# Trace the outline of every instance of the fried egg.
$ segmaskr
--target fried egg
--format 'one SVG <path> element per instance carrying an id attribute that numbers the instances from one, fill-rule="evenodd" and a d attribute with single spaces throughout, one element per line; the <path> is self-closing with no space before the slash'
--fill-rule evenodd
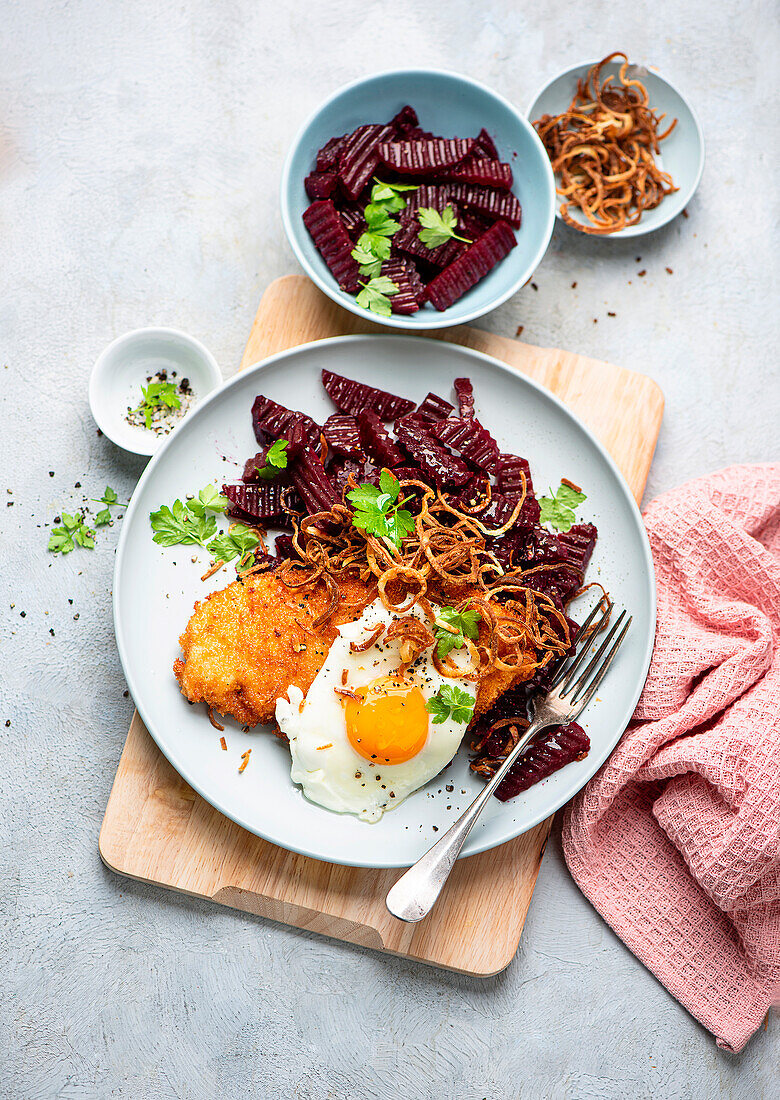
<path id="1" fill-rule="evenodd" d="M 291 779 L 302 786 L 306 798 L 332 811 L 352 814 L 373 823 L 438 774 L 454 758 L 467 726 L 451 717 L 435 724 L 425 705 L 445 686 L 458 687 L 468 695 L 473 708 L 477 684 L 464 678 L 441 677 L 432 663 L 432 649 L 425 650 L 404 674 L 400 674 L 400 639 L 378 642 L 364 652 L 351 652 L 351 643 L 364 644 L 378 625 L 389 626 L 397 618 L 376 599 L 357 621 L 341 626 L 324 664 L 304 697 L 300 689 L 291 685 L 286 698 L 277 699 L 276 717 L 281 730 L 287 735 L 292 758 Z M 424 613 L 416 607 L 410 613 L 425 621 Z"/>

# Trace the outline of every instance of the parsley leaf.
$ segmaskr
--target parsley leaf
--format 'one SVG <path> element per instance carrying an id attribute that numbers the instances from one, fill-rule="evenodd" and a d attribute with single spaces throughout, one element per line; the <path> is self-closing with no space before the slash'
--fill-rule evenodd
<path id="1" fill-rule="evenodd" d="M 381 271 L 382 260 L 376 257 L 373 252 L 363 247 L 358 244 L 352 251 L 351 256 L 358 262 L 360 274 L 372 278 L 379 275 Z"/>
<path id="2" fill-rule="evenodd" d="M 143 413 L 147 430 L 152 428 L 152 414 L 157 407 L 173 408 L 178 409 L 181 405 L 181 401 L 177 394 L 177 387 L 175 383 L 167 382 L 152 382 L 147 387 L 141 386 L 143 400 L 131 413 L 139 412 Z"/>
<path id="3" fill-rule="evenodd" d="M 417 213 L 418 220 L 423 228 L 419 231 L 418 238 L 426 247 L 433 249 L 445 243 L 452 238 L 470 244 L 471 240 L 456 233 L 457 217 L 453 205 L 447 205 L 441 214 L 435 208 L 420 208 Z"/>
<path id="4" fill-rule="evenodd" d="M 414 531 L 415 521 L 411 514 L 400 506 L 405 502 L 399 500 L 400 482 L 389 470 L 383 469 L 380 476 L 380 487 L 365 482 L 346 495 L 354 509 L 352 524 L 357 528 L 363 530 L 368 534 L 382 538 L 390 545 L 400 549 L 402 539 Z"/>
<path id="5" fill-rule="evenodd" d="M 186 508 L 195 517 L 202 518 L 208 513 L 224 513 L 229 505 L 229 499 L 220 493 L 212 483 L 199 490 L 198 496 L 186 501 Z"/>
<path id="6" fill-rule="evenodd" d="M 255 468 L 259 477 L 268 480 L 273 479 L 281 470 L 286 468 L 288 464 L 288 458 L 287 454 L 288 440 L 284 439 L 280 439 L 273 443 L 267 452 L 264 466 Z"/>
<path id="7" fill-rule="evenodd" d="M 388 212 L 384 205 L 369 203 L 364 210 L 364 216 L 366 220 L 368 232 L 373 235 L 378 235 L 389 238 L 393 236 L 400 228 L 400 223 L 389 216 Z"/>
<path id="8" fill-rule="evenodd" d="M 190 507 L 177 498 L 171 506 L 163 505 L 159 510 L 150 513 L 150 522 L 154 532 L 153 541 L 167 547 L 182 544 L 197 544 L 205 547 L 207 543 L 216 533 L 216 521 L 213 515 L 208 516 L 204 514 L 198 515 L 192 512 Z"/>
<path id="9" fill-rule="evenodd" d="M 475 699 L 470 695 L 455 685 L 446 684 L 442 686 L 437 694 L 426 702 L 426 710 L 433 715 L 433 724 L 441 724 L 451 717 L 453 721 L 466 724 L 472 720 Z"/>
<path id="10" fill-rule="evenodd" d="M 105 504 L 107 506 L 96 514 L 95 519 L 95 526 L 100 527 L 110 524 L 113 518 L 111 510 L 112 506 L 123 507 L 127 507 L 127 505 L 118 501 L 117 493 L 110 486 L 106 486 L 103 496 L 100 498 L 91 498 L 92 502 Z"/>
<path id="11" fill-rule="evenodd" d="M 208 543 L 207 549 L 215 559 L 225 562 L 230 562 L 236 557 L 242 558 L 259 544 L 260 540 L 256 532 L 242 524 L 235 524 L 228 531 L 224 532 Z"/>
<path id="12" fill-rule="evenodd" d="M 53 527 L 48 544 L 48 551 L 55 553 L 70 553 L 76 545 L 89 549 L 94 549 L 94 531 L 87 526 L 82 515 L 72 515 L 62 511 L 61 518 L 61 524 Z"/>
<path id="13" fill-rule="evenodd" d="M 575 521 L 575 510 L 578 505 L 587 499 L 585 494 L 562 482 L 555 494 L 550 490 L 550 496 L 539 497 L 540 511 L 540 522 L 549 524 L 558 531 L 564 532 L 569 530 Z"/>
<path id="14" fill-rule="evenodd" d="M 403 196 L 402 192 L 416 191 L 420 185 L 386 184 L 374 177 L 375 183 L 371 192 L 371 203 L 376 206 L 381 205 L 390 213 L 396 213 L 405 208 L 408 202 Z"/>
<path id="15" fill-rule="evenodd" d="M 390 316 L 392 310 L 389 297 L 398 293 L 398 286 L 388 277 L 379 275 L 372 278 L 367 282 L 360 285 L 364 288 L 357 294 L 356 300 L 359 305 L 382 316 Z"/>
<path id="16" fill-rule="evenodd" d="M 390 240 L 387 236 L 367 230 L 362 233 L 358 239 L 356 249 L 352 251 L 354 258 L 361 262 L 356 255 L 354 257 L 354 252 L 360 249 L 362 254 L 371 256 L 374 259 L 385 260 L 389 258 L 391 250 L 391 244 Z"/>
<path id="17" fill-rule="evenodd" d="M 478 625 L 481 618 L 479 610 L 473 609 L 460 612 L 451 607 L 442 607 L 436 618 L 437 628 L 436 633 L 438 657 L 445 658 L 454 649 L 461 649 L 465 643 L 465 638 L 476 639 L 478 635 Z M 445 627 L 456 628 L 454 633 Z"/>

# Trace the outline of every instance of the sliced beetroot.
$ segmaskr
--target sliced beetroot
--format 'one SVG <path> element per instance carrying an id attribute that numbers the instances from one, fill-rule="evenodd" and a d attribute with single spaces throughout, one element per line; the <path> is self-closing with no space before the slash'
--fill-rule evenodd
<path id="1" fill-rule="evenodd" d="M 400 257 L 392 257 L 382 264 L 381 274 L 391 279 L 398 289 L 390 298 L 392 312 L 400 314 L 412 314 L 418 310 L 425 296 L 425 287 L 414 264 L 411 260 Z"/>
<path id="2" fill-rule="evenodd" d="M 409 105 L 405 105 L 394 117 L 391 121 L 391 124 L 399 134 L 405 136 L 409 131 L 413 131 L 419 128 L 419 120 L 415 109 Z"/>
<path id="3" fill-rule="evenodd" d="M 510 192 L 498 190 L 494 188 L 477 186 L 469 183 L 449 183 L 448 188 L 450 197 L 461 205 L 495 220 L 501 219 L 515 228 L 519 228 L 522 218 L 522 212 L 520 204 L 516 197 Z"/>
<path id="4" fill-rule="evenodd" d="M 564 551 L 569 563 L 575 566 L 584 577 L 598 537 L 597 529 L 594 524 L 580 523 L 572 526 L 568 532 L 560 532 L 556 537 L 558 543 Z"/>
<path id="5" fill-rule="evenodd" d="M 339 214 L 348 234 L 353 242 L 366 229 L 366 222 L 362 207 L 356 203 L 347 202 L 340 205 Z"/>
<path id="6" fill-rule="evenodd" d="M 268 452 L 273 445 L 274 441 L 271 441 L 263 446 L 254 456 L 247 460 L 244 466 L 241 479 L 245 484 L 256 483 L 266 483 L 267 479 L 261 479 L 257 471 L 265 468 L 267 459 Z M 286 474 L 286 470 L 280 470 L 275 479 L 283 478 L 282 484 L 287 484 Z"/>
<path id="7" fill-rule="evenodd" d="M 379 163 L 379 144 L 390 140 L 396 133 L 396 127 L 391 123 L 383 126 L 378 124 L 360 126 L 346 138 L 342 147 L 339 160 L 339 178 L 346 194 L 353 199 L 357 198 L 373 175 Z"/>
<path id="8" fill-rule="evenodd" d="M 495 792 L 495 797 L 505 802 L 569 764 L 586 757 L 590 748 L 590 738 L 577 723 L 571 723 L 544 732 L 533 742 L 523 756 L 510 770 Z M 506 740 L 506 729 L 500 731 Z"/>
<path id="9" fill-rule="evenodd" d="M 443 138 L 434 138 L 427 140 L 421 139 L 396 142 L 386 141 L 380 143 L 378 148 L 379 156 L 383 163 L 400 174 L 426 174 L 458 163 L 470 154 L 477 139 Z"/>
<path id="10" fill-rule="evenodd" d="M 303 413 L 290 410 L 267 397 L 258 394 L 252 406 L 252 417 L 253 427 L 258 443 L 263 445 L 281 438 L 289 439 L 290 443 L 302 441 L 310 445 L 317 444 L 321 429 L 310 417 Z M 297 432 L 293 437 L 293 431 L 297 427 Z"/>
<path id="11" fill-rule="evenodd" d="M 338 180 L 336 173 L 332 172 L 315 172 L 307 176 L 304 182 L 305 188 L 308 196 L 313 200 L 330 198 L 336 188 Z"/>
<path id="12" fill-rule="evenodd" d="M 489 432 L 476 419 L 450 418 L 439 422 L 431 426 L 431 432 L 440 442 L 482 471 L 491 474 L 496 471 L 499 455 L 498 445 Z"/>
<path id="13" fill-rule="evenodd" d="M 492 220 L 469 209 L 462 209 L 459 214 L 459 222 L 461 229 L 461 234 L 473 241 L 478 240 L 493 224 Z"/>
<path id="14" fill-rule="evenodd" d="M 228 516 L 248 522 L 263 524 L 269 520 L 276 520 L 285 513 L 283 493 L 285 487 L 273 481 L 259 485 L 237 484 L 223 484 L 223 492 L 230 502 Z"/>
<path id="15" fill-rule="evenodd" d="M 452 404 L 433 392 L 429 392 L 425 398 L 411 415 L 415 419 L 429 424 L 446 419 L 454 410 Z"/>
<path id="16" fill-rule="evenodd" d="M 334 505 L 341 503 L 341 496 L 337 492 L 332 482 L 326 473 L 319 456 L 313 449 L 305 447 L 291 466 L 290 472 L 293 484 L 308 514 L 331 510 Z"/>
<path id="17" fill-rule="evenodd" d="M 393 467 L 405 461 L 406 456 L 391 439 L 379 416 L 374 412 L 367 410 L 360 413 L 357 418 L 362 446 L 365 453 L 382 467 Z"/>
<path id="18" fill-rule="evenodd" d="M 340 412 L 354 416 L 363 411 L 373 411 L 383 420 L 392 420 L 409 412 L 416 406 L 414 402 L 368 385 L 339 375 L 327 370 L 322 370 L 322 379 L 324 388 Z"/>
<path id="19" fill-rule="evenodd" d="M 325 172 L 337 167 L 339 158 L 345 139 L 346 135 L 331 138 L 318 152 L 316 159 L 316 170 L 319 172 Z"/>
<path id="20" fill-rule="evenodd" d="M 322 431 L 329 448 L 333 454 L 348 457 L 361 456 L 361 440 L 357 420 L 353 416 L 338 414 L 332 414 L 323 426 Z"/>
<path id="21" fill-rule="evenodd" d="M 275 551 L 277 556 L 281 559 L 289 559 L 297 557 L 292 537 L 290 535 L 282 534 L 275 537 Z"/>
<path id="22" fill-rule="evenodd" d="M 427 297 L 438 310 L 443 311 L 460 298 L 494 268 L 516 246 L 516 239 L 509 225 L 504 221 L 499 221 L 477 241 L 468 247 L 462 255 L 440 273 L 427 287 Z"/>
<path id="23" fill-rule="evenodd" d="M 463 377 L 455 379 L 453 383 L 457 398 L 459 407 L 459 414 L 462 419 L 473 419 L 474 415 L 474 402 L 473 387 L 470 379 Z"/>
<path id="24" fill-rule="evenodd" d="M 406 193 L 407 206 L 400 212 L 399 218 L 403 226 L 413 222 L 419 232 L 419 223 L 417 219 L 417 211 L 421 208 L 427 208 L 436 209 L 440 214 L 451 201 L 448 187 L 444 185 L 428 184 L 422 184 L 413 192 Z"/>
<path id="25" fill-rule="evenodd" d="M 510 519 L 517 505 L 519 498 L 506 496 L 494 490 L 489 503 L 485 509 L 479 513 L 478 519 L 489 529 L 497 529 L 504 526 Z M 534 496 L 527 496 L 524 501 L 520 512 L 513 525 L 512 530 L 529 532 L 538 525 L 540 512 L 539 505 Z"/>
<path id="26" fill-rule="evenodd" d="M 470 158 L 463 163 L 444 170 L 437 177 L 442 180 L 495 188 L 504 191 L 509 191 L 514 183 L 511 165 L 494 160 L 485 158 Z"/>
<path id="27" fill-rule="evenodd" d="M 530 495 L 534 495 L 534 490 L 529 463 L 526 459 L 510 454 L 501 454 L 497 469 L 497 482 L 500 491 L 508 496 L 519 496 L 523 491 L 524 484 L 526 492 Z"/>
<path id="28" fill-rule="evenodd" d="M 471 476 L 471 472 L 465 462 L 449 454 L 438 442 L 424 425 L 411 421 L 410 417 L 397 422 L 397 439 L 419 465 L 427 480 L 441 486 L 450 486 L 455 487 L 465 484 Z"/>
<path id="29" fill-rule="evenodd" d="M 352 459 L 336 459 L 328 469 L 328 474 L 341 501 L 348 484 L 350 474 L 359 485 L 366 482 L 379 485 L 380 468 L 369 460 L 359 461 Z"/>
<path id="30" fill-rule="evenodd" d="M 447 266 L 451 263 L 468 247 L 464 242 L 451 238 L 435 248 L 431 248 L 424 244 L 419 237 L 421 226 L 417 219 L 406 221 L 393 237 L 393 248 L 399 251 L 423 260 L 434 265 L 439 269 Z"/>
<path id="31" fill-rule="evenodd" d="M 484 127 L 483 127 L 477 137 L 474 150 L 472 155 L 483 155 L 493 160 L 500 160 L 497 148 L 493 139 Z"/>
<path id="32" fill-rule="evenodd" d="M 303 220 L 318 250 L 342 289 L 348 292 L 354 292 L 358 290 L 360 275 L 359 266 L 351 254 L 354 245 L 331 199 L 314 201 L 303 214 Z"/>

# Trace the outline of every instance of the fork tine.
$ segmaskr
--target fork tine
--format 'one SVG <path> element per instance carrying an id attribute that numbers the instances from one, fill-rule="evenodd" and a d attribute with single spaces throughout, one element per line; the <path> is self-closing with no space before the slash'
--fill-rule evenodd
<path id="1" fill-rule="evenodd" d="M 585 707 L 592 697 L 609 668 L 621 644 L 624 639 L 633 620 L 633 616 L 629 616 L 622 630 L 615 640 L 611 648 L 604 657 L 601 666 L 597 668 L 591 682 L 581 699 L 577 698 L 579 691 L 574 695 L 572 702 L 578 709 L 578 713 Z"/>
<path id="2" fill-rule="evenodd" d="M 556 673 L 550 685 L 551 689 L 555 687 L 565 678 L 568 682 L 573 674 L 581 664 L 589 648 L 589 641 L 586 639 L 586 643 L 582 646 L 573 663 L 567 668 L 561 667 Z M 603 597 L 594 607 L 578 631 L 577 638 L 581 638 L 592 624 L 595 617 L 604 602 Z M 608 605 L 594 630 L 594 634 L 598 632 L 607 616 L 611 613 L 613 604 L 608 600 Z"/>
<path id="3" fill-rule="evenodd" d="M 595 655 L 587 654 L 592 657 L 586 666 L 575 680 L 573 676 L 574 668 L 566 679 L 561 689 L 561 696 L 566 695 L 572 699 L 584 685 L 598 665 L 602 657 L 625 619 L 627 611 L 623 610 L 617 620 L 612 626 Z"/>

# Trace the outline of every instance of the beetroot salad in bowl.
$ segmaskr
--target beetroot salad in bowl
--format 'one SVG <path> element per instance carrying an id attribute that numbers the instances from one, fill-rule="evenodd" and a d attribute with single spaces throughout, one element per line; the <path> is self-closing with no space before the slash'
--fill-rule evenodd
<path id="1" fill-rule="evenodd" d="M 555 191 L 549 161 L 533 128 L 510 103 L 480 84 L 456 74 L 431 70 L 380 73 L 342 88 L 321 106 L 303 127 L 289 153 L 282 177 L 281 204 L 285 229 L 296 256 L 313 281 L 338 304 L 369 320 L 407 330 L 439 328 L 474 320 L 500 305 L 528 281 L 547 248 L 554 221 Z"/>

